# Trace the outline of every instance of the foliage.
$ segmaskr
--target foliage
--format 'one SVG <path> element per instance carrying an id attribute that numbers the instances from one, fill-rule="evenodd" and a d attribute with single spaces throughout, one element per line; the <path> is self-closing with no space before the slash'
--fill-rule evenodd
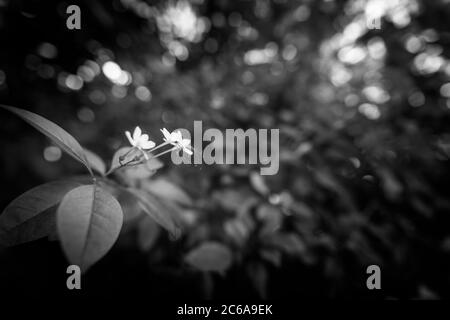
<path id="1" fill-rule="evenodd" d="M 146 265 L 139 281 L 149 276 L 148 291 L 182 296 L 184 292 L 205 296 L 320 297 L 373 297 L 364 286 L 365 268 L 372 263 L 380 265 L 383 276 L 381 297 L 450 297 L 448 272 L 450 247 L 449 218 L 449 108 L 450 86 L 448 28 L 449 6 L 446 1 L 384 1 L 380 30 L 368 30 L 365 21 L 372 1 L 189 1 L 187 29 L 183 29 L 171 18 L 185 1 L 115 1 L 104 3 L 80 0 L 83 14 L 82 33 L 64 31 L 64 15 L 53 0 L 36 7 L 23 1 L 0 10 L 0 37 L 8 29 L 15 30 L 16 38 L 0 51 L 0 70 L 5 70 L 6 84 L 0 86 L 0 100 L 10 105 L 32 105 L 32 110 L 62 124 L 85 146 L 102 156 L 80 155 L 78 147 L 68 153 L 101 175 L 105 171 L 99 161 L 121 149 L 123 131 L 138 124 L 155 136 L 162 125 L 172 128 L 191 126 L 193 120 L 201 120 L 210 128 L 279 128 L 281 161 L 278 176 L 260 177 L 252 166 L 165 166 L 154 173 L 141 166 L 119 169 L 111 178 L 96 177 L 96 185 L 117 199 L 123 211 L 123 228 L 113 251 L 91 269 L 123 268 L 131 278 L 136 266 Z M 22 192 L 44 181 L 60 179 L 68 173 L 79 173 L 73 163 L 63 158 L 50 164 L 42 156 L 42 150 L 55 150 L 2 114 L 1 129 L 3 184 L 11 186 L 1 199 L 4 206 Z M 35 211 L 24 210 L 18 217 L 48 217 L 72 185 L 52 194 L 56 199 Z M 197 260 L 201 271 L 207 265 L 222 272 L 189 281 Z M 196 256 L 212 243 L 218 257 L 212 265 Z M 105 66 L 120 66 L 127 83 L 101 69 Z M 24 235 L 11 221 L 11 241 L 22 244 Z M 28 233 L 29 241 L 51 233 L 54 227 Z M 92 184 L 91 177 L 75 178 L 73 188 Z M 39 204 L 41 189 L 32 200 Z M 8 219 L 8 207 L 0 219 Z M 134 261 L 124 265 L 124 257 Z M 160 225 L 171 233 L 160 232 Z"/>
<path id="2" fill-rule="evenodd" d="M 117 151 L 113 158 L 110 170 L 106 174 L 104 161 L 92 151 L 85 152 L 77 140 L 53 122 L 31 112 L 7 106 L 0 105 L 3 108 L 16 114 L 39 130 L 75 159 L 85 165 L 91 177 L 83 179 L 85 183 L 81 185 L 79 179 L 53 182 L 39 186 L 25 193 L 11 203 L 0 217 L 0 237 L 4 245 L 11 246 L 48 236 L 54 232 L 55 222 L 58 236 L 67 258 L 71 263 L 79 266 L 83 272 L 95 263 L 109 251 L 118 237 L 123 224 L 123 213 L 119 202 L 111 193 L 119 196 L 125 192 L 132 196 L 145 212 L 174 235 L 179 234 L 176 220 L 177 209 L 170 211 L 165 208 L 163 201 L 152 194 L 152 188 L 164 185 L 164 196 L 174 199 L 179 197 L 182 202 L 189 202 L 188 196 L 180 189 L 160 180 L 157 185 L 145 184 L 142 191 L 125 183 L 118 185 L 106 177 L 118 170 L 126 171 L 123 178 L 140 179 L 148 178 L 161 165 L 155 157 L 140 163 L 131 163 L 136 157 L 134 148 L 122 148 Z M 56 217 L 47 211 L 57 205 Z M 98 180 L 93 174 L 92 167 L 102 175 Z"/>

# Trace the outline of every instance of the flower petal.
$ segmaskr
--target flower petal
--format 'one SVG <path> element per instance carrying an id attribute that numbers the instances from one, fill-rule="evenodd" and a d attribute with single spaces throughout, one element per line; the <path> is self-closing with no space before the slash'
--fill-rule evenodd
<path id="1" fill-rule="evenodd" d="M 159 130 L 163 133 L 165 139 L 164 139 L 165 141 L 170 140 L 171 136 L 171 135 L 167 129 L 165 128 Z"/>
<path id="2" fill-rule="evenodd" d="M 130 132 L 128 131 L 126 131 L 125 134 L 129 141 L 132 146 L 135 146 L 135 142 L 132 137 Z"/>
<path id="3" fill-rule="evenodd" d="M 136 142 L 140 140 L 139 139 L 142 133 L 142 131 L 139 126 L 137 126 L 134 131 L 133 134 L 133 138 Z"/>
<path id="4" fill-rule="evenodd" d="M 149 140 L 149 141 L 142 142 L 141 140 L 140 145 L 143 149 L 149 149 L 153 148 L 156 144 L 152 141 Z"/>
<path id="5" fill-rule="evenodd" d="M 186 147 L 190 145 L 191 140 L 189 139 L 182 139 L 180 142 L 180 144 L 184 147 Z"/>
<path id="6" fill-rule="evenodd" d="M 149 140 L 149 136 L 146 134 L 144 134 L 140 136 L 139 141 L 140 143 L 145 142 Z"/>
<path id="7" fill-rule="evenodd" d="M 182 135 L 180 131 L 178 130 L 174 132 L 172 132 L 171 137 L 173 141 L 178 142 L 182 141 Z"/>

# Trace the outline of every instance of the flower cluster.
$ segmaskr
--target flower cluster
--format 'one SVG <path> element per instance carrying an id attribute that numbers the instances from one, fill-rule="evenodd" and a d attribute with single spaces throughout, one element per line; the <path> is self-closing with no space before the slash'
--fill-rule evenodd
<path id="1" fill-rule="evenodd" d="M 190 145 L 191 141 L 190 139 L 183 139 L 181 132 L 177 130 L 171 133 L 165 128 L 161 129 L 164 139 L 163 137 L 164 142 L 156 147 L 156 143 L 150 140 L 148 134 L 143 134 L 139 126 L 137 126 L 134 131 L 132 136 L 129 131 L 124 132 L 133 148 L 140 150 L 146 160 L 150 160 L 149 153 L 154 151 L 164 146 L 169 144 L 173 146 L 171 149 L 167 150 L 156 155 L 152 155 L 151 158 L 156 158 L 166 153 L 171 152 L 175 150 L 182 150 L 191 156 L 193 154 L 192 149 Z"/>
<path id="2" fill-rule="evenodd" d="M 167 143 L 169 143 L 175 146 L 179 149 L 181 149 L 185 152 L 190 155 L 194 154 L 193 153 L 190 146 L 190 139 L 183 139 L 180 131 L 175 131 L 171 133 L 166 129 L 164 128 L 160 131 L 164 134 L 164 138 L 163 140 Z"/>

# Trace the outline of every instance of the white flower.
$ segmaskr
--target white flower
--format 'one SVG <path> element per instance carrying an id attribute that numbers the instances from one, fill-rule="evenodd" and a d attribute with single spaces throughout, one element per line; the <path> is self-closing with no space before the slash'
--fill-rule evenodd
<path id="1" fill-rule="evenodd" d="M 179 148 L 183 150 L 185 152 L 190 155 L 194 154 L 193 153 L 190 146 L 190 139 L 182 139 L 178 144 Z"/>
<path id="2" fill-rule="evenodd" d="M 132 137 L 129 131 L 126 131 L 125 134 L 129 141 L 132 146 L 137 148 L 141 150 L 145 150 L 153 148 L 155 145 L 154 141 L 149 140 L 149 136 L 146 134 L 142 134 L 142 131 L 139 126 L 137 126 L 134 131 Z"/>
<path id="3" fill-rule="evenodd" d="M 169 143 L 176 147 L 170 150 L 182 149 L 185 152 L 190 155 L 194 154 L 193 153 L 190 146 L 190 139 L 183 139 L 181 132 L 177 130 L 171 133 L 165 128 L 161 129 L 161 131 L 163 134 L 165 143 Z"/>
<path id="4" fill-rule="evenodd" d="M 164 137 L 163 141 L 164 140 L 167 143 L 169 143 L 175 146 L 176 145 L 183 140 L 181 132 L 178 130 L 175 131 L 171 133 L 165 128 L 164 128 L 160 130 L 163 133 Z"/>

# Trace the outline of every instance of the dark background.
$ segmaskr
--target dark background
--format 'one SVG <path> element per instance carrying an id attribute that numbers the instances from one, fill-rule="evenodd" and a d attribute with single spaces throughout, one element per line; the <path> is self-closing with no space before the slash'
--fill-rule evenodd
<path id="1" fill-rule="evenodd" d="M 133 226 L 123 232 L 113 250 L 84 276 L 81 293 L 69 292 L 65 286 L 67 264 L 58 243 L 43 239 L 0 252 L 0 290 L 19 293 L 81 294 L 111 296 L 141 294 L 160 298 L 315 297 L 338 298 L 442 298 L 450 296 L 450 201 L 449 197 L 450 111 L 450 3 L 446 1 L 381 1 L 383 12 L 380 30 L 366 30 L 366 15 L 375 1 L 250 1 L 76 1 L 0 0 L 0 102 L 33 111 L 61 125 L 84 145 L 108 160 L 126 141 L 123 132 L 138 125 L 158 140 L 160 128 L 192 128 L 193 120 L 203 120 L 204 127 L 229 128 L 280 128 L 280 173 L 255 179 L 255 168 L 248 166 L 173 166 L 167 158 L 158 175 L 169 179 L 191 194 L 197 206 L 185 213 L 189 224 L 180 240 L 173 241 L 162 231 L 150 250 L 140 250 Z M 82 173 L 82 168 L 67 156 L 61 156 L 43 136 L 14 116 L 0 110 L 0 145 L 1 209 L 24 191 L 47 181 Z M 203 274 L 187 266 L 182 259 L 193 246 L 209 238 L 228 245 L 234 254 L 233 264 L 225 275 Z M 114 61 L 133 78 L 130 83 L 117 84 L 100 70 L 106 61 Z M 382 291 L 372 292 L 365 287 L 367 265 L 379 264 L 382 274 Z M 82 30 L 67 30 L 65 8 L 72 3 L 80 5 Z M 282 225 L 276 232 L 266 232 L 274 225 Z M 269 215 L 260 212 L 269 207 Z"/>

